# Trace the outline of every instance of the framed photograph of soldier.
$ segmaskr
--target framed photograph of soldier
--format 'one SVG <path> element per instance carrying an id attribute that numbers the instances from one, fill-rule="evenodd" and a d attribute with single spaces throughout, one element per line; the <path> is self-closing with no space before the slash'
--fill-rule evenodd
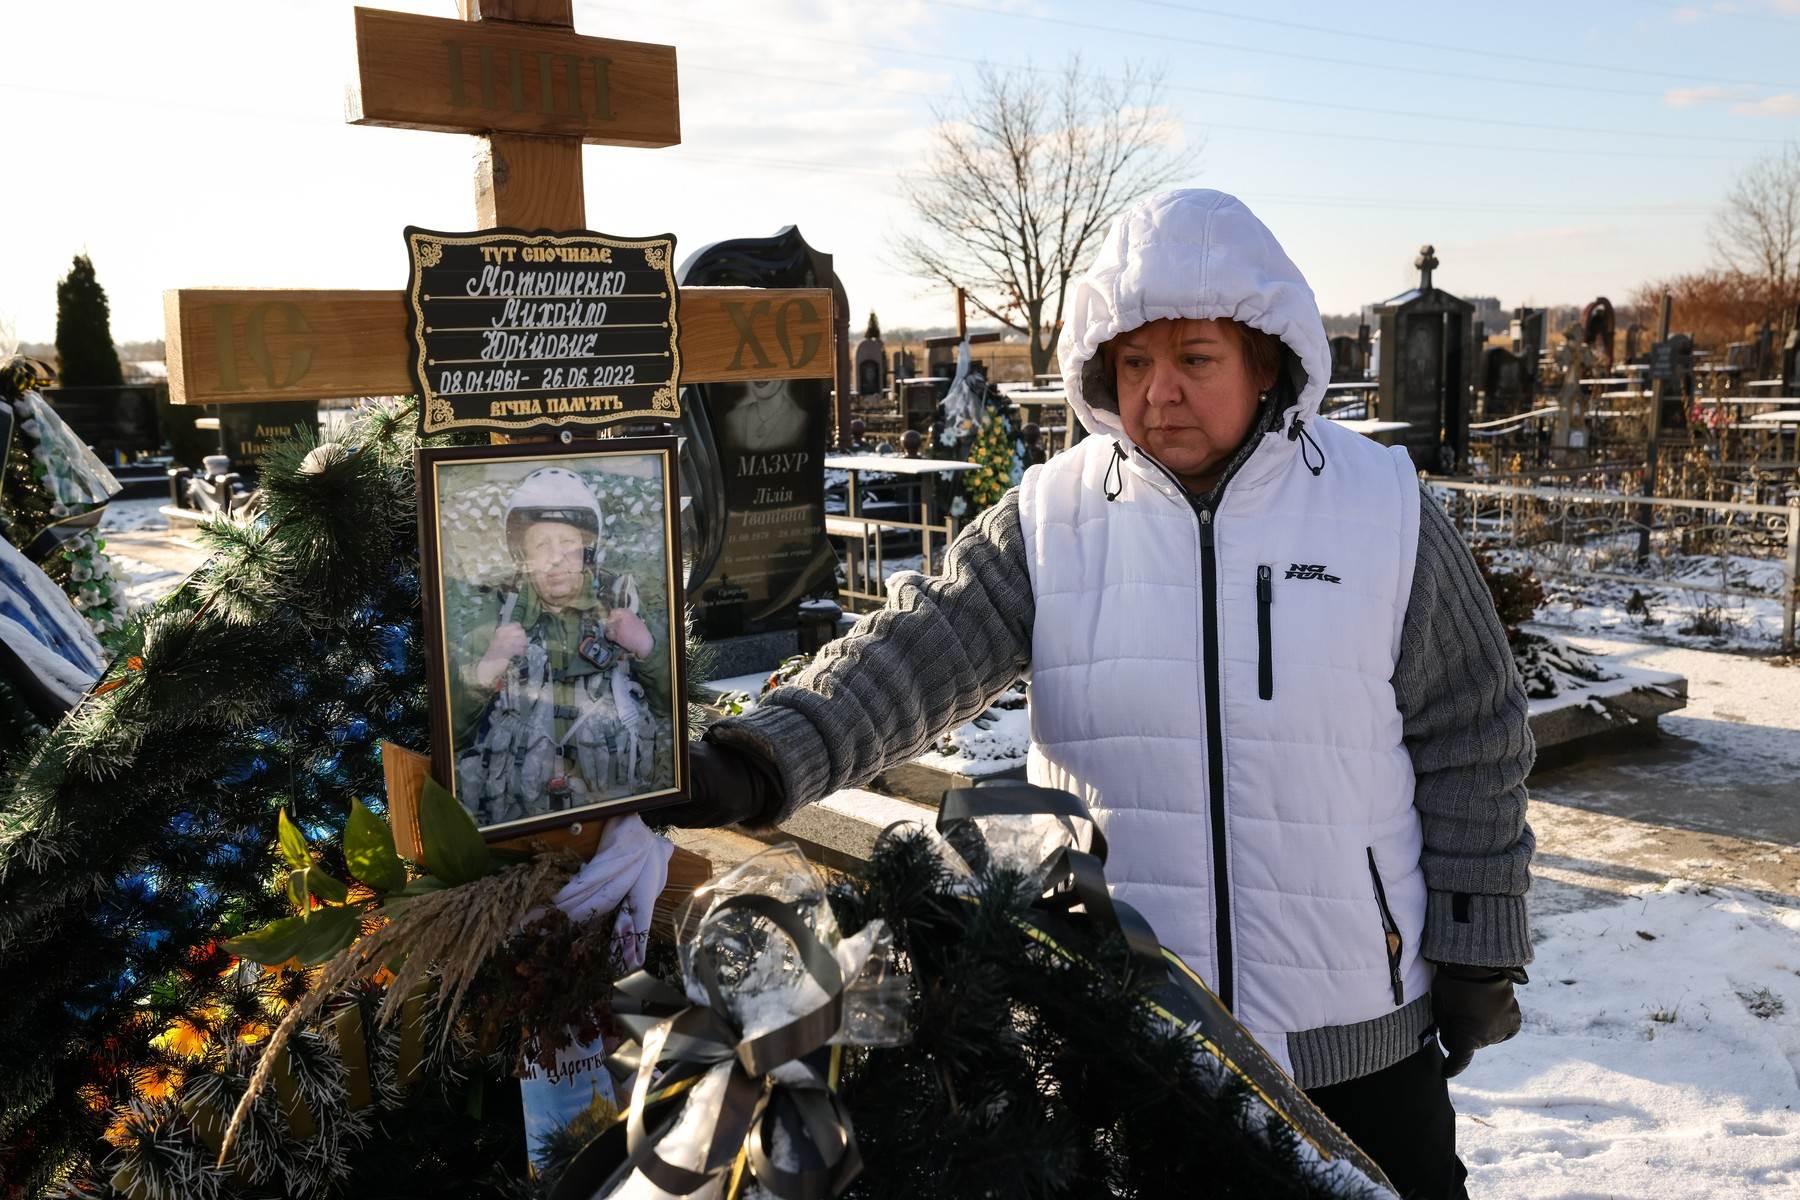
<path id="1" fill-rule="evenodd" d="M 416 461 L 420 500 L 421 586 L 427 644 L 433 777 L 452 792 L 492 841 L 680 801 L 687 787 L 683 604 L 678 537 L 679 493 L 675 438 L 608 439 L 574 446 L 545 443 L 420 449 Z"/>

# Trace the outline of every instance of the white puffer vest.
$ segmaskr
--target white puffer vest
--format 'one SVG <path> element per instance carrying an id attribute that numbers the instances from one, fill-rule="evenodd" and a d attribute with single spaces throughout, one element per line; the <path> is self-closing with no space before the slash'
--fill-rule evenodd
<path id="1" fill-rule="evenodd" d="M 1194 968 L 1279 1061 L 1288 1066 L 1287 1034 L 1384 1018 L 1428 992 L 1431 967 L 1417 955 L 1427 905 L 1413 772 L 1391 683 L 1412 579 L 1418 532 L 1418 485 L 1407 457 L 1314 416 L 1328 369 L 1322 326 L 1305 283 L 1266 230 L 1237 201 L 1211 192 L 1156 197 L 1127 214 L 1076 297 L 1077 324 L 1062 354 L 1072 402 L 1097 435 L 1024 476 L 1019 508 L 1036 602 L 1031 669 L 1031 781 L 1076 792 L 1093 812 L 1111 847 L 1107 873 L 1113 893 L 1141 910 L 1162 941 Z M 1226 487 L 1217 512 L 1202 514 L 1170 477 L 1127 440 L 1114 412 L 1090 410 L 1082 397 L 1084 368 L 1101 341 L 1159 316 L 1233 317 L 1281 336 L 1307 377 L 1283 431 L 1268 433 Z M 1302 420 L 1327 462 L 1316 475 L 1289 433 Z M 1169 221 L 1194 220 L 1199 209 L 1205 220 L 1171 240 Z"/>

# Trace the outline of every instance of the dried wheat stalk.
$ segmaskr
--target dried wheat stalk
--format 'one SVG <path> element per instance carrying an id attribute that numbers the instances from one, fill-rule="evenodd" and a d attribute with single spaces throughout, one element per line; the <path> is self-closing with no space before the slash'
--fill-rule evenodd
<path id="1" fill-rule="evenodd" d="M 385 1026 L 400 1009 L 401 1004 L 434 965 L 439 969 L 445 1001 L 453 1015 L 483 963 L 535 910 L 549 903 L 579 864 L 567 854 L 547 853 L 470 883 L 414 898 L 397 915 L 328 961 L 313 988 L 291 1006 L 270 1037 L 224 1135 L 218 1161 L 223 1164 L 248 1113 L 292 1034 L 342 986 L 372 973 L 403 954 L 377 1015 L 378 1026 Z M 447 1036 L 451 1022 L 444 1021 L 439 1037 Z"/>

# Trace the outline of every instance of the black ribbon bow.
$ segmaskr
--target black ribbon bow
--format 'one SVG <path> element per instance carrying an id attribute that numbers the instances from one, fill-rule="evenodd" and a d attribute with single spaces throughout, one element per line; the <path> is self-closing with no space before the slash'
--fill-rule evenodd
<path id="1" fill-rule="evenodd" d="M 782 1200 L 824 1200 L 841 1192 L 859 1173 L 862 1165 L 849 1115 L 831 1087 L 831 1040 L 842 1024 L 846 982 L 832 951 L 813 933 L 793 904 L 766 896 L 745 894 L 719 901 L 709 910 L 709 919 L 739 909 L 769 922 L 792 941 L 804 969 L 827 996 L 824 1004 L 767 1033 L 747 1038 L 731 1015 L 712 949 L 702 937 L 694 945 L 691 965 L 709 1000 L 701 1006 L 643 970 L 615 983 L 614 1013 L 636 1041 L 609 1058 L 609 1066 L 636 1074 L 626 1118 L 576 1156 L 556 1183 L 551 1200 L 583 1200 L 610 1192 L 637 1171 L 662 1190 L 682 1196 L 693 1193 L 736 1165 L 741 1153 L 759 1185 Z M 729 1063 L 722 1102 L 699 1171 L 668 1162 L 656 1148 L 679 1119 L 685 1095 L 703 1078 Z M 803 1163 L 799 1170 L 786 1170 L 773 1162 L 773 1138 L 778 1127 Z M 787 1064 L 798 1064 L 805 1081 L 776 1080 L 771 1073 Z M 649 1078 L 660 1069 L 652 1092 Z"/>

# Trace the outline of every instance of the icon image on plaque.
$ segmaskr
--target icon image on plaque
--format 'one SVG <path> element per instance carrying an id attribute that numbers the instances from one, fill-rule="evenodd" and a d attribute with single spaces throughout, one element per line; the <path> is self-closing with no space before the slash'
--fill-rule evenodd
<path id="1" fill-rule="evenodd" d="M 577 425 L 597 426 L 635 417 L 678 418 L 680 366 L 673 236 L 627 240 L 587 231 L 535 234 L 511 229 L 451 234 L 407 227 L 410 371 L 421 399 L 421 426 L 426 435 L 458 428 L 512 430 Z"/>
<path id="2" fill-rule="evenodd" d="M 726 439 L 745 451 L 762 452 L 798 447 L 805 443 L 808 431 L 809 415 L 793 395 L 792 381 L 783 380 L 749 381 L 745 394 L 727 409 L 719 419 Z"/>
<path id="3" fill-rule="evenodd" d="M 433 771 L 486 831 L 501 838 L 676 801 L 685 789 L 682 597 L 678 569 L 675 439 L 609 439 L 602 448 L 571 450 L 533 444 L 422 449 L 418 457 L 421 510 L 422 580 L 430 654 Z"/>

